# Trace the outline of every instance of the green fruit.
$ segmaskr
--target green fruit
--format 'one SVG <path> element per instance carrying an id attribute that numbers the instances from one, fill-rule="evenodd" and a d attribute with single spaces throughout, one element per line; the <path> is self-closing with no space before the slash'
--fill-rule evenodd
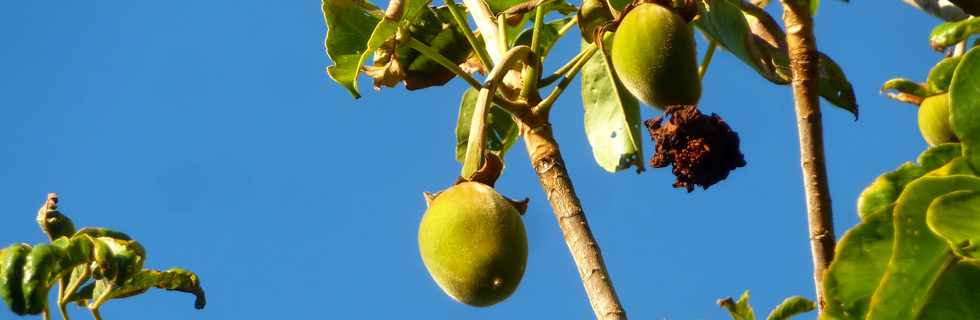
<path id="1" fill-rule="evenodd" d="M 959 142 L 950 126 L 950 115 L 947 94 L 941 94 L 925 98 L 919 106 L 918 117 L 918 123 L 921 134 L 927 143 L 931 146 L 949 142 Z"/>
<path id="2" fill-rule="evenodd" d="M 422 259 L 431 276 L 443 291 L 459 302 L 474 306 L 489 306 L 504 300 L 515 291 L 524 273 L 527 259 L 527 239 L 522 219 L 516 208 L 491 187 L 477 182 L 465 182 L 454 186 L 437 195 L 432 201 L 422 220 L 419 230 L 419 246 Z"/>
<path id="3" fill-rule="evenodd" d="M 673 105 L 693 105 L 698 102 L 701 90 L 697 64 L 695 42 L 691 26 L 682 18 L 671 10 L 656 4 L 646 3 L 638 6 L 629 11 L 616 30 L 611 51 L 613 64 L 616 74 L 627 90 L 644 103 L 661 109 Z"/>

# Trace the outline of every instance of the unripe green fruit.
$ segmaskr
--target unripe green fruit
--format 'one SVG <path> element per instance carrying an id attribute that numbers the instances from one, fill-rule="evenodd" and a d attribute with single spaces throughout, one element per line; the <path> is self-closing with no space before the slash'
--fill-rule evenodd
<path id="1" fill-rule="evenodd" d="M 947 94 L 941 94 L 925 98 L 919 106 L 918 117 L 918 123 L 921 134 L 927 143 L 931 146 L 949 142 L 957 142 L 958 140 L 951 128 L 950 123 L 950 115 Z"/>
<path id="2" fill-rule="evenodd" d="M 527 259 L 527 239 L 522 219 L 516 208 L 491 187 L 477 182 L 464 182 L 439 193 L 432 201 L 422 220 L 419 230 L 419 247 L 422 259 L 431 276 L 443 291 L 459 302 L 474 306 L 489 306 L 504 300 L 515 291 L 524 273 Z"/>
<path id="3" fill-rule="evenodd" d="M 661 109 L 673 105 L 694 105 L 698 102 L 701 91 L 696 58 L 696 48 L 691 26 L 682 18 L 668 9 L 657 4 L 645 3 L 634 8 L 626 14 L 616 30 L 611 51 L 613 64 L 616 74 L 627 90 L 644 103 Z"/>

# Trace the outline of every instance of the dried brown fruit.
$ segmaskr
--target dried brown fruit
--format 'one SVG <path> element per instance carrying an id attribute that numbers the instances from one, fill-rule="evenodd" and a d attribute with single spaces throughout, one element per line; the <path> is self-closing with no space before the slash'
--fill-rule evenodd
<path id="1" fill-rule="evenodd" d="M 660 168 L 672 165 L 672 171 L 677 179 L 673 187 L 684 188 L 690 193 L 697 185 L 705 189 L 729 176 L 730 170 L 747 165 L 740 150 L 738 136 L 717 114 L 704 115 L 694 106 L 672 106 L 667 108 L 664 115 L 644 121 L 651 137 L 656 145 L 656 150 L 650 161 L 651 166 Z M 664 117 L 669 115 L 670 119 L 664 123 Z"/>

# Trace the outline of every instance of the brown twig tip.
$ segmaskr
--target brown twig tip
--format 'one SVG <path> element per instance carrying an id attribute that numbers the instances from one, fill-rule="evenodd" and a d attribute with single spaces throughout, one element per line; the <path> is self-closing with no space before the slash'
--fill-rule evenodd
<path id="1" fill-rule="evenodd" d="M 58 196 L 56 193 L 52 192 L 47 195 L 47 199 L 45 203 L 45 206 L 52 209 L 56 207 L 58 202 Z"/>
<path id="2" fill-rule="evenodd" d="M 706 190 L 712 185 L 727 178 L 732 170 L 746 165 L 743 155 L 740 151 L 738 135 L 717 114 L 704 115 L 694 106 L 672 106 L 667 108 L 665 114 L 644 122 L 657 148 L 650 161 L 651 167 L 660 168 L 672 165 L 672 172 L 677 177 L 673 187 L 684 188 L 691 193 L 697 185 Z M 665 116 L 671 117 L 664 123 Z"/>
<path id="3" fill-rule="evenodd" d="M 735 302 L 732 297 L 725 297 L 727 298 L 723 298 L 716 300 L 716 304 L 724 308 L 731 308 L 735 306 Z"/>

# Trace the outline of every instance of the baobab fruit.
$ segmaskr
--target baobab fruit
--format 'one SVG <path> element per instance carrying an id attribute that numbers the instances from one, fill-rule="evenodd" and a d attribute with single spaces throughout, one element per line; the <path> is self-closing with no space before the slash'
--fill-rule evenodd
<path id="1" fill-rule="evenodd" d="M 701 91 L 696 54 L 696 47 L 692 28 L 686 20 L 670 9 L 654 3 L 644 3 L 635 7 L 627 13 L 616 29 L 611 50 L 613 66 L 618 77 L 626 89 L 634 96 L 644 103 L 662 110 L 671 105 L 694 105 L 698 102 Z"/>
<path id="2" fill-rule="evenodd" d="M 921 134 L 926 142 L 931 146 L 949 142 L 957 142 L 958 140 L 950 126 L 950 113 L 949 111 L 948 96 L 946 93 L 925 98 L 919 106 L 918 117 L 918 123 Z"/>
<path id="3" fill-rule="evenodd" d="M 432 199 L 422 219 L 419 230 L 419 249 L 424 264 L 437 285 L 447 294 L 458 302 L 479 307 L 493 305 L 509 297 L 516 289 L 525 271 L 527 256 L 527 238 L 521 215 L 515 206 L 489 186 L 478 182 L 462 182 L 440 193 Z"/>

